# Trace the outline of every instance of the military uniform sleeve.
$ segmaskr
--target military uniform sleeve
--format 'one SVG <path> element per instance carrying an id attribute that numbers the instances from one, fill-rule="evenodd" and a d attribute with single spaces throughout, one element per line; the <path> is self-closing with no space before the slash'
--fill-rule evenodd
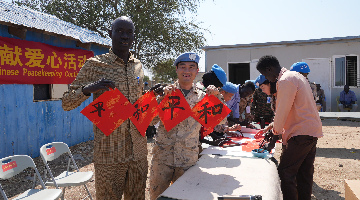
<path id="1" fill-rule="evenodd" d="M 69 111 L 74 109 L 78 107 L 83 102 L 90 97 L 83 94 L 82 90 L 84 86 L 90 83 L 88 77 L 90 72 L 91 62 L 87 61 L 86 62 L 83 67 L 82 67 L 75 80 L 70 84 L 69 88 L 70 89 L 63 94 L 62 102 L 62 106 L 65 111 Z"/>
<path id="2" fill-rule="evenodd" d="M 253 95 L 253 101 L 251 105 L 251 114 L 254 115 L 255 115 L 255 110 L 257 105 L 257 101 L 259 97 L 258 98 L 258 94 L 256 90 Z"/>
<path id="3" fill-rule="evenodd" d="M 235 107 L 233 111 L 233 116 L 234 118 L 238 118 L 240 117 L 239 108 L 240 97 L 239 97 L 238 93 L 234 95 L 236 96 L 235 100 Z"/>

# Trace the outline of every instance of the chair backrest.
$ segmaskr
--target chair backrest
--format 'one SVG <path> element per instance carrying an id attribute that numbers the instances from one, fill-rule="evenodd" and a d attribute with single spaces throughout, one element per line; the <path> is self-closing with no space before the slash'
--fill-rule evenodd
<path id="1" fill-rule="evenodd" d="M 26 169 L 29 168 L 33 168 L 35 171 L 35 173 L 39 180 L 42 187 L 45 188 L 44 182 L 43 181 L 37 169 L 35 164 L 30 156 L 24 155 L 16 155 L 12 156 L 6 157 L 0 160 L 1 167 L 0 172 L 0 179 L 8 179 L 22 172 Z"/>
<path id="2" fill-rule="evenodd" d="M 71 154 L 70 150 L 67 144 L 66 144 L 62 142 L 52 142 L 54 143 L 49 143 L 44 145 L 40 148 L 40 152 L 41 156 L 45 163 L 49 161 L 52 161 L 60 156 L 65 153 Z"/>
<path id="3" fill-rule="evenodd" d="M 26 155 L 13 155 L 15 156 L 11 156 L 3 158 L 0 161 L 1 166 L 0 173 L 0 179 L 7 179 L 12 177 L 18 174 L 24 170 L 30 167 L 34 169 L 36 169 L 35 163 L 33 162 L 32 158 Z"/>

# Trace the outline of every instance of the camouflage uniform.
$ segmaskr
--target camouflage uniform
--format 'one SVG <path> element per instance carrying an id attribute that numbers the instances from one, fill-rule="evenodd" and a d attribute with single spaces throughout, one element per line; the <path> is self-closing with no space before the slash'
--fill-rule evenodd
<path id="1" fill-rule="evenodd" d="M 318 90 L 317 89 L 316 98 L 316 104 L 322 106 L 323 110 L 324 113 L 326 110 L 326 104 L 324 90 L 322 89 Z"/>
<path id="2" fill-rule="evenodd" d="M 199 147 L 198 148 L 199 140 L 199 132 L 202 125 L 190 116 L 167 132 L 162 122 L 160 122 L 155 139 L 155 143 L 152 152 L 152 157 L 150 173 L 150 198 L 151 200 L 155 199 L 169 187 L 170 183 L 175 181 L 188 169 L 192 166 L 195 165 L 198 159 Z M 185 98 L 192 109 L 205 95 L 205 93 L 194 85 Z M 156 116 L 151 124 L 157 123 L 160 117 Z M 175 82 L 176 89 L 180 89 L 178 82 Z"/>
<path id="3" fill-rule="evenodd" d="M 253 121 L 253 115 L 252 117 L 251 112 L 249 113 L 246 112 L 246 107 L 249 106 L 251 107 L 251 103 L 253 96 L 251 95 L 247 96 L 249 97 L 244 98 L 240 98 L 239 107 L 239 112 L 240 114 L 239 121 L 242 122 L 246 120 L 250 122 Z M 245 117 L 243 120 L 242 113 L 243 113 L 245 112 Z"/>
<path id="4" fill-rule="evenodd" d="M 253 116 L 254 114 L 254 121 L 257 122 L 261 122 L 260 117 L 264 117 L 265 121 L 265 122 L 271 122 L 274 115 L 274 113 L 272 109 L 271 108 L 271 100 L 269 103 L 268 99 L 268 95 L 267 95 L 258 88 L 257 88 L 254 93 L 253 96 L 253 100 L 251 108 L 251 112 Z"/>
<path id="5" fill-rule="evenodd" d="M 94 161 L 96 182 L 95 183 L 97 199 L 121 199 L 122 193 L 126 199 L 145 199 L 145 192 L 147 173 L 147 139 L 141 135 L 133 123 L 128 118 L 111 135 L 107 136 L 95 125 L 93 125 L 94 135 Z M 97 81 L 103 77 L 114 82 L 116 87 L 133 104 L 141 97 L 143 89 L 143 75 L 142 64 L 130 54 L 129 60 L 126 65 L 122 59 L 115 55 L 110 48 L 109 53 L 96 56 L 92 58 L 88 59 L 71 85 L 69 91 L 65 92 L 62 101 L 62 106 L 65 112 L 76 108 L 84 101 L 90 97 L 83 94 L 82 89 L 87 84 Z M 103 90 L 93 94 L 94 100 L 105 92 Z M 140 77 L 139 81 L 136 77 Z"/>

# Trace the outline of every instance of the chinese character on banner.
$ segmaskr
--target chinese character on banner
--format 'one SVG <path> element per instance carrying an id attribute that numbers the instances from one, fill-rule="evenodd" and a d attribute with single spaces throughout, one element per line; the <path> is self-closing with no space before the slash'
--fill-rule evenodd
<path id="1" fill-rule="evenodd" d="M 151 91 L 146 93 L 134 103 L 135 111 L 131 117 L 130 118 L 130 119 L 137 128 L 143 137 L 144 135 L 145 137 L 146 131 L 150 123 L 157 114 L 158 112 L 157 108 L 158 104 L 156 100 L 156 98 L 153 92 Z"/>
<path id="2" fill-rule="evenodd" d="M 231 111 L 231 110 L 216 97 L 214 95 L 210 95 L 210 96 L 206 95 L 205 97 L 192 108 L 192 117 L 204 126 L 205 130 L 213 130 L 215 126 L 219 124 Z M 210 132 L 211 131 L 207 131 L 204 133 L 209 134 Z"/>
<path id="3" fill-rule="evenodd" d="M 163 100 L 161 102 L 158 107 L 159 116 L 163 123 L 166 130 L 169 131 L 178 124 L 187 118 L 191 115 L 191 109 L 185 98 L 180 90 L 177 89 L 169 95 L 165 96 Z"/>
<path id="4" fill-rule="evenodd" d="M 137 110 L 134 107 L 122 93 L 117 89 L 113 89 L 115 90 L 108 91 L 104 93 L 96 99 L 80 112 L 87 117 L 91 121 L 107 136 L 109 135 L 117 128 Z"/>

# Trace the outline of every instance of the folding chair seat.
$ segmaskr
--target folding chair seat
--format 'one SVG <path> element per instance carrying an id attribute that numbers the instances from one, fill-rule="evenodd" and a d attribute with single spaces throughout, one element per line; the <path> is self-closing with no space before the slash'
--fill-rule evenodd
<path id="1" fill-rule="evenodd" d="M 84 185 L 90 199 L 93 199 L 86 185 L 93 177 L 93 171 L 85 172 L 80 172 L 78 167 L 75 161 L 67 144 L 60 142 L 54 142 L 43 145 L 40 149 L 40 154 L 46 167 L 45 174 L 45 180 L 48 172 L 52 180 L 47 180 L 45 184 L 47 186 L 63 187 L 63 194 L 62 199 L 64 198 L 65 188 L 71 186 L 77 186 Z M 48 164 L 48 162 L 52 161 L 58 158 L 63 154 L 67 154 L 69 157 L 67 166 L 67 170 L 62 172 L 61 174 L 55 177 L 54 176 Z M 69 171 L 71 160 L 73 165 L 76 169 L 76 171 Z"/>
<path id="2" fill-rule="evenodd" d="M 29 189 L 13 199 L 18 200 L 54 200 L 60 197 L 62 193 L 62 189 L 46 189 L 45 185 L 37 169 L 35 164 L 32 159 L 32 158 L 26 155 L 15 155 L 0 159 L 1 168 L 0 171 L 0 179 L 4 180 L 12 177 L 24 171 L 25 169 L 30 168 L 34 169 L 34 181 L 33 188 L 35 187 L 36 183 L 36 176 L 40 182 L 42 189 Z M 0 183 L 0 191 L 4 199 L 6 200 L 8 199 Z"/>

